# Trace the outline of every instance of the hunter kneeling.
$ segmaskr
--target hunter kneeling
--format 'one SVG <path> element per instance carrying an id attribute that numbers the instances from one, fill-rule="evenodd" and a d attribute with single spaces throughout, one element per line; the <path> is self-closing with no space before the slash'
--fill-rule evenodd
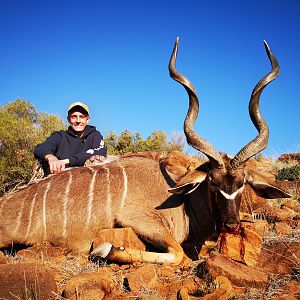
<path id="1" fill-rule="evenodd" d="M 101 161 L 105 159 L 107 153 L 102 134 L 93 126 L 87 125 L 90 121 L 89 110 L 88 106 L 81 102 L 75 102 L 69 106 L 67 119 L 70 125 L 66 131 L 62 130 L 53 132 L 43 143 L 37 145 L 34 150 L 34 156 L 40 163 L 44 171 L 44 175 L 61 173 L 67 167 L 83 166 L 87 160 L 93 156 L 97 156 L 97 159 Z"/>

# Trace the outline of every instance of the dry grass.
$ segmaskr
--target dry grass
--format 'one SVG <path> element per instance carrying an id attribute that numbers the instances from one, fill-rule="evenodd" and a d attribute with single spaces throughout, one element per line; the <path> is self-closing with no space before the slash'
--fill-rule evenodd
<path id="1" fill-rule="evenodd" d="M 288 296 L 287 292 L 284 288 L 286 285 L 292 281 L 295 281 L 295 279 L 292 275 L 272 274 L 269 277 L 269 283 L 265 291 L 262 294 L 262 291 L 254 288 L 250 289 L 247 293 L 240 295 L 234 294 L 228 299 L 233 300 L 271 300 L 275 298 L 273 297 L 280 296 Z"/>
<path id="2" fill-rule="evenodd" d="M 291 160 L 283 161 L 277 160 L 272 162 L 270 165 L 271 170 L 272 174 L 273 172 L 278 173 L 279 170 L 281 169 L 290 167 L 298 165 L 299 163 L 298 161 L 290 159 Z"/>
<path id="3" fill-rule="evenodd" d="M 286 168 L 298 165 L 299 163 L 298 161 L 290 159 L 291 160 L 283 161 L 279 160 L 270 158 L 260 158 L 255 160 L 257 161 L 259 171 L 266 173 L 272 174 L 275 176 L 278 172 L 280 170 L 284 168 Z"/>
<path id="4" fill-rule="evenodd" d="M 299 243 L 300 245 L 300 229 L 296 229 L 289 234 L 287 235 L 278 235 L 273 231 L 269 231 L 267 235 L 264 237 L 263 241 L 263 245 L 271 245 L 277 243 L 283 243 L 287 244 L 294 243 Z"/>

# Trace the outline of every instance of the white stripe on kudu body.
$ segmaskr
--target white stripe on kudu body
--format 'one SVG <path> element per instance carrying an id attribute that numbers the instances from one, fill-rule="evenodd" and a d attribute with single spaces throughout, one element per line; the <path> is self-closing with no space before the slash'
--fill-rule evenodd
<path id="1" fill-rule="evenodd" d="M 66 239 L 67 233 L 67 223 L 68 219 L 67 214 L 67 208 L 69 200 L 69 195 L 70 189 L 72 182 L 72 174 L 73 173 L 69 172 L 69 179 L 66 186 L 65 195 L 63 201 L 63 235 Z"/>
<path id="2" fill-rule="evenodd" d="M 19 212 L 18 217 L 17 215 L 16 223 L 13 235 L 15 235 L 18 231 L 21 224 L 21 221 L 24 208 L 25 201 L 27 200 L 28 193 L 28 189 L 26 195 L 23 199 Z"/>
<path id="3" fill-rule="evenodd" d="M 37 192 L 38 194 L 38 189 L 37 189 L 35 194 L 34 195 L 32 199 L 30 211 L 29 216 L 29 221 L 26 233 L 25 240 L 26 240 L 29 234 L 32 222 L 32 217 L 33 213 L 36 200 Z"/>
<path id="4" fill-rule="evenodd" d="M 93 173 L 92 177 L 90 182 L 88 195 L 87 202 L 87 216 L 86 225 L 84 226 L 88 227 L 89 224 L 91 219 L 92 213 L 93 204 L 94 198 L 94 193 L 95 181 L 97 173 L 98 172 L 94 170 L 96 169 L 90 168 L 89 168 Z"/>
<path id="5" fill-rule="evenodd" d="M 0 215 L 1 217 L 3 207 L 6 200 L 7 199 L 3 198 L 0 200 Z"/>
<path id="6" fill-rule="evenodd" d="M 126 172 L 124 168 L 120 163 L 121 162 L 118 162 L 119 166 L 120 166 L 123 177 L 123 184 L 124 188 L 121 200 L 120 209 L 122 209 L 124 205 L 127 194 L 128 185 L 128 181 Z"/>
<path id="7" fill-rule="evenodd" d="M 104 210 L 105 210 L 107 218 L 108 218 L 108 224 L 112 225 L 112 209 L 111 211 L 112 205 L 112 196 L 111 192 L 110 177 L 110 172 L 109 168 L 105 167 L 104 166 L 104 170 L 106 171 L 106 180 L 105 180 L 107 187 L 107 193 L 106 197 L 105 206 Z"/>
<path id="8" fill-rule="evenodd" d="M 43 218 L 44 234 L 44 240 L 47 240 L 47 235 L 46 218 L 46 204 L 47 194 L 50 188 L 51 184 L 52 181 L 50 179 L 48 183 L 47 183 L 43 198 Z"/>

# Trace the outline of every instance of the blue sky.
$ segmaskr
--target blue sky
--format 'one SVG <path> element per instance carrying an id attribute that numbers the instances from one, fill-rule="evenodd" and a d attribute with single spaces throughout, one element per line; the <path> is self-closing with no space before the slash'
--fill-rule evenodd
<path id="1" fill-rule="evenodd" d="M 141 133 L 144 139 L 155 130 L 161 129 L 169 135 L 181 132 L 188 105 L 188 98 L 184 89 L 168 76 L 168 62 L 176 37 L 181 37 L 176 68 L 194 84 L 200 101 L 200 111 L 194 130 L 214 145 L 216 149 L 233 155 L 258 134 L 248 116 L 248 103 L 252 90 L 256 84 L 271 69 L 262 41 L 266 39 L 281 65 L 281 76 L 265 88 L 261 98 L 261 111 L 270 128 L 269 146 L 264 152 L 265 156 L 277 156 L 282 153 L 300 151 L 299 126 L 300 96 L 300 0 L 202 1 L 153 0 L 149 1 L 88 1 L 42 1 L 0 0 L 0 105 L 22 97 L 34 104 L 38 111 L 53 113 L 65 118 L 68 105 L 75 101 L 83 101 L 90 106 L 92 122 L 104 135 L 111 130 L 118 133 L 126 129 Z"/>

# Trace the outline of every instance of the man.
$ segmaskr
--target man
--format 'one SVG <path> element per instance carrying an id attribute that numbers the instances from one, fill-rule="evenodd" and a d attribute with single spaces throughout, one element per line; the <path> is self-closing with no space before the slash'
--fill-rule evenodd
<path id="1" fill-rule="evenodd" d="M 61 173 L 66 167 L 83 166 L 86 160 L 90 159 L 93 156 L 97 156 L 97 160 L 104 160 L 108 151 L 104 145 L 103 137 L 99 131 L 98 132 L 94 126 L 87 125 L 90 120 L 88 106 L 81 102 L 75 102 L 70 105 L 68 111 L 68 121 L 70 125 L 66 131 L 63 130 L 54 132 L 42 143 L 37 145 L 34 150 L 34 156 L 41 164 L 45 175 Z"/>

